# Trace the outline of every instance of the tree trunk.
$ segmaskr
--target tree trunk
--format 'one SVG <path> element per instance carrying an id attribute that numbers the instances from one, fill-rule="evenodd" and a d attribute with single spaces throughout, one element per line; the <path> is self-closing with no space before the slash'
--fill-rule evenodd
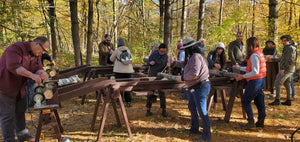
<path id="1" fill-rule="evenodd" d="M 293 6 L 294 0 L 291 0 L 290 6 L 289 17 L 288 25 L 291 26 L 293 17 Z M 289 28 L 290 28 L 290 27 L 289 26 Z"/>
<path id="2" fill-rule="evenodd" d="M 80 37 L 82 41 L 81 42 L 82 45 L 81 46 L 83 50 L 84 53 L 86 49 L 86 43 L 87 29 L 86 30 L 87 20 L 86 7 L 86 3 L 87 2 L 83 1 L 81 7 L 82 5 L 81 12 L 81 16 L 79 16 L 83 18 L 82 19 L 81 21 L 80 19 L 78 20 L 82 22 L 78 24 L 81 26 L 78 27 L 80 27 L 82 32 L 80 33 L 79 34 Z M 80 25 L 81 23 L 82 25 Z"/>
<path id="3" fill-rule="evenodd" d="M 160 39 L 164 36 L 162 36 L 164 25 L 164 11 L 165 13 L 164 6 L 165 0 L 159 0 L 159 5 L 160 17 L 159 32 L 159 37 Z"/>
<path id="4" fill-rule="evenodd" d="M 82 61 L 81 60 L 81 53 L 80 46 L 79 29 L 78 17 L 77 10 L 77 0 L 70 0 L 69 2 L 70 6 L 71 20 L 71 26 L 72 36 L 74 51 L 75 55 L 74 60 L 75 58 L 75 66 L 81 66 Z"/>
<path id="5" fill-rule="evenodd" d="M 222 22 L 222 17 L 223 11 L 222 13 L 223 9 L 223 0 L 220 0 L 220 4 L 219 17 L 219 26 L 221 26 Z"/>
<path id="6" fill-rule="evenodd" d="M 199 5 L 199 17 L 198 21 L 199 19 L 198 26 L 197 39 L 203 38 L 204 26 L 204 22 L 205 6 L 205 0 L 200 0 Z"/>
<path id="7" fill-rule="evenodd" d="M 181 37 L 182 39 L 186 37 L 186 30 L 187 22 L 186 24 L 187 20 L 186 22 L 187 16 L 187 9 L 186 8 L 187 4 L 187 0 L 183 0 L 182 3 L 182 15 L 181 20 L 182 18 L 181 23 Z"/>
<path id="8" fill-rule="evenodd" d="M 48 0 L 49 6 L 49 10 L 48 8 L 49 13 L 49 17 L 50 21 L 49 26 L 50 24 L 51 37 L 52 53 L 52 55 L 53 59 L 57 59 L 58 55 L 58 49 L 57 45 L 56 32 L 55 26 L 56 16 L 55 11 L 54 0 Z"/>
<path id="9" fill-rule="evenodd" d="M 86 63 L 87 65 L 91 65 L 92 56 L 93 46 L 93 0 L 89 0 L 89 4 L 88 17 L 88 24 L 87 39 L 87 50 Z"/>
<path id="10" fill-rule="evenodd" d="M 242 31 L 241 30 L 241 26 L 239 22 L 238 24 L 238 32 Z M 237 0 L 238 4 L 238 8 L 240 8 L 240 0 Z"/>
<path id="11" fill-rule="evenodd" d="M 255 13 L 256 9 L 255 8 L 255 2 L 256 4 L 255 0 L 253 0 L 253 12 L 252 10 L 253 14 L 252 12 L 253 17 L 252 18 L 252 27 L 251 36 L 254 37 L 255 33 L 255 17 L 256 19 Z"/>
<path id="12" fill-rule="evenodd" d="M 145 32 L 146 31 L 145 24 L 145 9 L 144 0 L 141 0 L 142 4 L 142 17 L 143 31 L 143 47 L 145 48 L 146 47 L 145 38 L 146 37 Z M 143 57 L 144 55 L 144 49 L 143 51 Z"/>
<path id="13" fill-rule="evenodd" d="M 113 20 L 114 34 L 114 42 L 115 50 L 117 47 L 117 37 L 118 39 L 117 30 L 117 0 L 113 0 Z"/>
<path id="14" fill-rule="evenodd" d="M 169 48 L 171 47 L 170 38 L 170 33 L 171 35 L 170 31 L 171 15 L 171 9 L 170 0 L 165 0 L 165 10 L 164 25 L 164 42 L 167 46 Z"/>
<path id="15" fill-rule="evenodd" d="M 96 39 L 95 37 L 96 41 L 96 44 L 97 46 L 101 43 L 98 41 L 101 41 L 101 39 L 99 40 L 99 34 L 100 20 L 100 11 L 98 7 L 98 6 L 100 2 L 100 0 L 97 0 L 96 2 L 97 16 L 97 22 L 96 35 Z M 93 48 L 95 50 L 93 50 L 95 53 L 97 48 Z"/>
<path id="16" fill-rule="evenodd" d="M 274 40 L 276 44 L 278 33 L 278 0 L 269 0 L 269 15 L 268 24 L 269 22 L 268 29 L 268 36 Z"/>
<path id="17" fill-rule="evenodd" d="M 168 46 L 170 49 L 174 49 L 172 48 L 173 38 L 173 21 L 174 23 L 173 16 L 173 9 L 172 11 L 173 7 L 174 6 L 170 5 L 170 25 L 169 23 L 170 26 L 169 31 L 170 29 L 169 40 L 170 45 Z M 173 52 L 170 53 L 169 51 L 169 57 L 171 57 L 171 53 Z M 173 50 L 168 50 L 171 51 Z"/>

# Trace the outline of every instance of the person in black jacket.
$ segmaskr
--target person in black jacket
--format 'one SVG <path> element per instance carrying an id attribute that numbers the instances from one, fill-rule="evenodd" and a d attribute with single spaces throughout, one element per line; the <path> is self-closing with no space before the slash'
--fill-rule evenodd
<path id="1" fill-rule="evenodd" d="M 276 45 L 273 40 L 269 39 L 269 40 L 265 42 L 266 46 L 263 50 L 264 55 L 272 55 L 274 58 L 277 54 L 277 50 Z"/>
<path id="2" fill-rule="evenodd" d="M 225 46 L 224 43 L 220 42 L 216 45 L 216 49 L 212 51 L 209 52 L 207 58 L 209 65 L 209 69 L 220 70 L 225 68 L 226 60 Z"/>
<path id="3" fill-rule="evenodd" d="M 209 69 L 218 70 L 218 71 L 223 69 L 225 68 L 226 60 L 225 46 L 224 43 L 220 42 L 216 45 L 216 49 L 209 52 L 207 57 L 208 65 Z M 213 108 L 215 109 L 217 108 L 218 96 L 218 92 L 217 89 L 214 95 L 214 101 Z"/>
<path id="4" fill-rule="evenodd" d="M 45 66 L 44 61 L 45 60 L 49 60 L 47 61 L 51 62 L 52 65 L 55 66 L 55 62 L 51 56 L 49 54 L 45 53 L 44 54 L 43 53 L 41 57 L 41 61 L 43 65 L 44 66 Z"/>

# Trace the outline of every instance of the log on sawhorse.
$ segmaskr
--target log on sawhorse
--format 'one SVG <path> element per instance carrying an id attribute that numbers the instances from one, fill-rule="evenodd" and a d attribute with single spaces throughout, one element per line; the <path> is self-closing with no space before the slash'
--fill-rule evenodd
<path id="1" fill-rule="evenodd" d="M 63 133 L 63 128 L 61 124 L 60 120 L 56 107 L 52 107 L 54 108 L 48 108 L 40 109 L 40 112 L 38 126 L 36 132 L 35 138 L 35 142 L 39 142 L 40 137 L 43 124 L 44 125 L 51 125 L 55 131 L 56 137 L 57 138 L 59 142 L 63 142 L 62 141 L 61 133 Z M 58 104 L 57 107 L 58 109 Z"/>
<path id="2" fill-rule="evenodd" d="M 101 141 L 101 138 L 103 134 L 103 131 L 105 123 L 107 116 L 108 108 L 110 103 L 112 103 L 118 125 L 121 126 L 121 123 L 119 118 L 115 101 L 115 99 L 118 99 L 120 104 L 120 106 L 123 116 L 127 130 L 128 134 L 128 137 L 132 137 L 131 129 L 130 128 L 127 115 L 120 92 L 120 86 L 115 84 L 113 84 L 104 89 L 103 91 L 106 95 L 106 100 L 105 100 L 103 112 L 99 130 L 98 134 L 97 141 Z M 92 124 L 92 129 L 93 131 L 94 127 Z M 96 114 L 97 115 L 95 112 L 94 115 Z M 94 120 L 92 121 L 96 122 Z M 99 108 L 94 108 L 97 109 Z M 98 101 L 97 103 L 99 103 Z"/>

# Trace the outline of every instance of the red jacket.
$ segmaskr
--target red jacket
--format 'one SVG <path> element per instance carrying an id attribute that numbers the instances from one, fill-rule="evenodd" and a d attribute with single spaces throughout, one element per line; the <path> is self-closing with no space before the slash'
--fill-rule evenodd
<path id="1" fill-rule="evenodd" d="M 260 65 L 259 74 L 256 76 L 248 78 L 245 79 L 248 81 L 250 81 L 251 80 L 264 78 L 266 77 L 266 73 L 267 69 L 266 68 L 266 64 L 264 55 L 259 48 L 255 48 L 252 54 L 255 53 L 259 55 L 260 59 Z M 250 58 L 247 63 L 246 73 L 251 72 L 252 70 L 252 64 Z"/>

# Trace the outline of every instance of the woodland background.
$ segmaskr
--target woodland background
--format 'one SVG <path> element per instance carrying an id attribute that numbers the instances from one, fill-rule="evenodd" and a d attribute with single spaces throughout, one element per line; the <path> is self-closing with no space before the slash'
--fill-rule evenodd
<path id="1" fill-rule="evenodd" d="M 31 40 L 37 36 L 45 36 L 49 38 L 51 43 L 51 54 L 58 63 L 58 68 L 62 68 L 82 65 L 87 64 L 98 65 L 98 45 L 103 39 L 103 34 L 112 34 L 114 42 L 120 37 L 124 38 L 126 45 L 133 51 L 134 64 L 143 64 L 142 57 L 150 55 L 150 45 L 154 42 L 164 42 L 170 47 L 169 54 L 175 57 L 176 52 L 176 45 L 178 40 L 186 37 L 193 37 L 196 41 L 202 37 L 207 40 L 207 51 L 215 49 L 215 44 L 221 41 L 228 45 L 231 41 L 235 40 L 235 35 L 238 30 L 244 32 L 244 41 L 251 36 L 255 36 L 259 38 L 263 48 L 265 40 L 274 39 L 281 54 L 282 48 L 281 41 L 277 39 L 284 34 L 290 34 L 295 42 L 300 42 L 300 0 L 187 0 L 78 0 L 0 0 L 0 56 L 10 44 L 19 41 L 26 41 Z"/>
<path id="2" fill-rule="evenodd" d="M 31 40 L 38 36 L 45 36 L 50 39 L 51 47 L 50 52 L 57 64 L 55 68 L 62 69 L 87 64 L 98 65 L 98 45 L 103 39 L 103 34 L 111 34 L 115 42 L 120 37 L 124 38 L 126 44 L 131 50 L 134 60 L 134 64 L 143 64 L 142 58 L 150 54 L 150 45 L 154 42 L 165 42 L 170 48 L 168 54 L 174 57 L 177 52 L 176 45 L 178 40 L 187 37 L 193 37 L 196 41 L 202 37 L 207 40 L 206 52 L 215 49 L 214 45 L 221 41 L 227 45 L 234 40 L 237 31 L 244 31 L 244 41 L 251 36 L 259 37 L 263 48 L 266 40 L 271 39 L 275 40 L 280 55 L 283 48 L 279 37 L 285 34 L 290 34 L 295 42 L 300 43 L 300 0 L 151 0 L 68 0 L 0 0 L 0 56 L 11 43 Z M 132 108 L 126 108 L 134 137 L 128 139 L 126 129 L 115 126 L 115 120 L 110 113 L 105 128 L 104 141 L 190 141 L 199 135 L 189 135 L 186 131 L 190 126 L 190 114 L 187 107 L 187 101 L 180 100 L 181 94 L 168 94 L 167 101 L 167 110 L 170 116 L 164 119 L 160 114 L 159 103 L 155 103 L 153 109 L 154 117 L 145 117 L 146 108 L 145 106 L 146 98 L 134 96 Z M 299 93 L 300 89 L 299 83 L 295 81 L 296 99 L 292 106 L 280 106 L 276 107 L 266 106 L 267 116 L 264 129 L 257 129 L 249 131 L 241 129 L 240 125 L 246 123 L 241 114 L 241 104 L 239 98 L 235 104 L 230 123 L 224 123 L 223 118 L 225 113 L 222 109 L 220 102 L 218 109 L 211 110 L 210 115 L 213 142 L 223 141 L 228 142 L 236 141 L 285 142 L 290 141 L 291 133 L 299 127 Z M 93 108 L 95 104 L 94 94 L 90 94 L 84 106 L 80 105 L 81 99 L 75 98 L 63 103 L 63 108 L 59 112 L 65 132 L 63 136 L 68 137 L 73 141 L 95 141 L 97 137 L 97 131 L 92 133 L 89 129 Z M 38 120 L 38 112 L 26 113 L 28 127 L 34 134 Z M 43 129 L 43 141 L 56 141 L 53 129 Z M 266 99 L 266 104 L 272 102 L 274 98 Z M 297 132 L 295 141 L 300 141 L 300 136 Z M 282 102 L 286 95 L 284 88 Z M 254 112 L 258 111 L 253 104 Z M 97 119 L 97 125 L 100 120 L 100 115 Z"/>

